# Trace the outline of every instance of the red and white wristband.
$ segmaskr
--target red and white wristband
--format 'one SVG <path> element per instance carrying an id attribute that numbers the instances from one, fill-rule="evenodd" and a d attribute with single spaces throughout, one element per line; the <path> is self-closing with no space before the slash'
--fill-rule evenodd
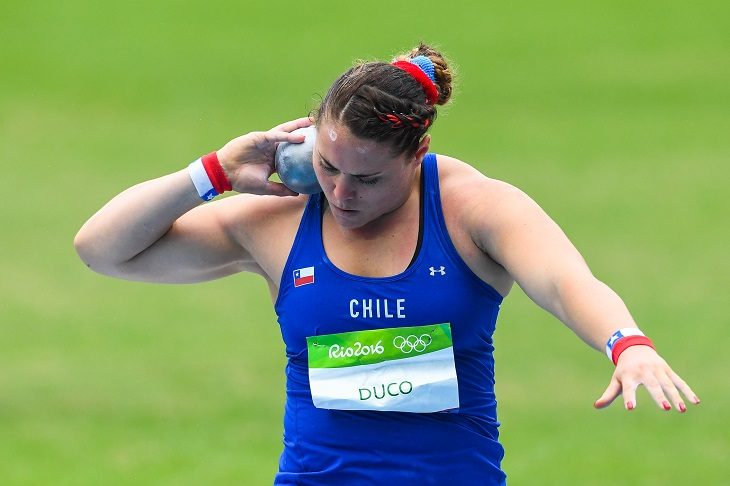
<path id="1" fill-rule="evenodd" d="M 217 153 L 214 151 L 192 162 L 188 167 L 188 172 L 200 198 L 205 201 L 209 201 L 226 191 L 232 190 L 232 186 L 221 165 L 217 157 Z"/>
<path id="2" fill-rule="evenodd" d="M 606 346 L 606 353 L 609 359 L 616 365 L 620 354 L 629 347 L 637 345 L 645 345 L 650 346 L 653 350 L 655 348 L 651 340 L 643 334 L 643 332 L 637 328 L 621 328 L 614 333 L 608 340 Z"/>

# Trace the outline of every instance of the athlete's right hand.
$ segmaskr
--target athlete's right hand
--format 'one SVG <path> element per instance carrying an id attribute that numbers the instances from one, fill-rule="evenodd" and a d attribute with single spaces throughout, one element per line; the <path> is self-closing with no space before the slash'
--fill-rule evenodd
<path id="1" fill-rule="evenodd" d="M 229 142 L 217 152 L 218 159 L 234 190 L 238 192 L 262 195 L 297 196 L 296 192 L 292 191 L 282 184 L 268 180 L 275 170 L 274 158 L 277 145 L 282 142 L 301 143 L 306 139 L 304 135 L 289 133 L 299 128 L 310 126 L 313 121 L 309 118 L 305 117 L 281 124 L 265 132 L 252 132 L 234 139 Z"/>

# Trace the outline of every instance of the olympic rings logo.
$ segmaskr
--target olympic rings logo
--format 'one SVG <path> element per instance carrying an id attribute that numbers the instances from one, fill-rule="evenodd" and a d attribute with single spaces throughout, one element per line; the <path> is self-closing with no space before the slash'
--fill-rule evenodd
<path id="1" fill-rule="evenodd" d="M 396 336 L 393 341 L 393 345 L 398 349 L 405 354 L 408 354 L 414 351 L 418 352 L 422 352 L 432 343 L 432 337 L 428 334 L 423 334 L 419 336 L 411 335 L 406 337 L 400 336 Z"/>

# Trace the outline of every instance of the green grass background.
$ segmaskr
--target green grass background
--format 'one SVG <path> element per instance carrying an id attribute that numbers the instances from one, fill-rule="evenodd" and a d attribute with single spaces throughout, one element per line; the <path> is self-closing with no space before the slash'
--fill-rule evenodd
<path id="1" fill-rule="evenodd" d="M 441 46 L 460 69 L 454 104 L 442 110 L 433 131 L 433 150 L 467 160 L 488 175 L 511 182 L 533 196 L 563 228 L 581 250 L 597 276 L 616 289 L 663 354 L 704 400 L 684 415 L 659 411 L 642 389 L 638 409 L 628 414 L 619 406 L 596 412 L 591 406 L 609 381 L 612 366 L 516 289 L 505 301 L 496 336 L 497 380 L 505 468 L 511 484 L 651 485 L 656 484 L 730 484 L 730 410 L 728 209 L 730 145 L 730 3 L 721 1 L 383 2 L 89 1 L 4 0 L 0 6 L 0 159 L 4 192 L 0 206 L 0 484 L 271 484 L 281 450 L 284 350 L 264 284 L 251 274 L 188 287 L 135 284 L 93 274 L 76 258 L 71 239 L 85 220 L 114 195 L 133 184 L 174 171 L 238 135 L 308 113 L 335 77 L 358 58 L 386 59 L 423 39 Z"/>

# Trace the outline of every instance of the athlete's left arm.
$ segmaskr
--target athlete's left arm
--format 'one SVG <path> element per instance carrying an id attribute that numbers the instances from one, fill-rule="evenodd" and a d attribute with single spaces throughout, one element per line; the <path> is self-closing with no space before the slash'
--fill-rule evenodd
<path id="1" fill-rule="evenodd" d="M 501 181 L 480 178 L 474 179 L 464 189 L 469 195 L 470 203 L 463 208 L 465 224 L 475 244 L 492 258 L 503 266 L 532 300 L 557 317 L 593 348 L 603 352 L 607 340 L 618 328 L 637 327 L 622 299 L 608 286 L 593 276 L 582 256 L 555 222 L 527 194 Z M 686 408 L 680 393 L 696 405 L 700 401 L 690 388 L 650 346 L 638 345 L 627 348 L 621 355 L 609 385 L 603 394 L 595 403 L 596 408 L 606 407 L 622 393 L 626 409 L 630 410 L 636 406 L 636 388 L 643 383 L 660 408 L 670 410 L 670 400 L 676 409 L 683 412 Z"/>

